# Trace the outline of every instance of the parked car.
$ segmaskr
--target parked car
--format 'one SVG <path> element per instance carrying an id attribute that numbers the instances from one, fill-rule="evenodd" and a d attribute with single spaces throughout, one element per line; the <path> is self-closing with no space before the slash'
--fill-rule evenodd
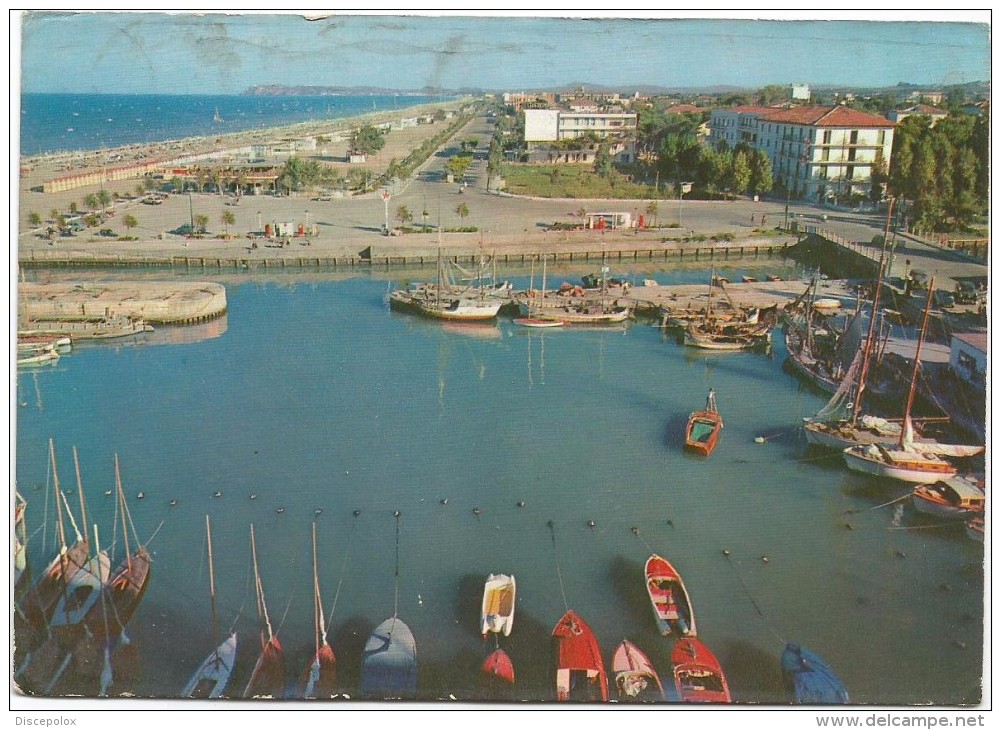
<path id="1" fill-rule="evenodd" d="M 979 293 L 975 284 L 970 281 L 958 281 L 955 287 L 954 296 L 956 303 L 963 304 L 977 304 L 979 299 Z"/>
<path id="2" fill-rule="evenodd" d="M 956 302 L 952 293 L 945 290 L 935 290 L 932 296 L 934 306 L 939 309 L 950 309 L 954 308 Z"/>

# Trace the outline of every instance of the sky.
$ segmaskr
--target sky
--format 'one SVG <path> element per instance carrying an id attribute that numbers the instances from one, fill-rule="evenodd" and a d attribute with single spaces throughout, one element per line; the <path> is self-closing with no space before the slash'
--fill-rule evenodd
<path id="1" fill-rule="evenodd" d="M 20 15 L 21 89 L 27 92 L 85 92 L 175 94 L 237 94 L 256 84 L 362 86 L 404 89 L 469 87 L 492 91 L 550 88 L 577 83 L 608 86 L 651 85 L 670 87 L 736 86 L 749 88 L 797 82 L 815 85 L 888 86 L 901 82 L 932 85 L 985 81 L 990 78 L 990 15 L 983 11 L 927 12 L 885 11 L 875 15 L 744 12 L 703 11 L 700 17 L 618 17 L 565 18 L 488 15 L 341 15 L 256 14 L 131 12 L 28 12 Z M 888 20 L 849 20 L 845 18 L 880 17 Z M 17 23 L 11 23 L 13 40 L 17 40 Z M 799 19 L 755 20 L 764 16 Z"/>

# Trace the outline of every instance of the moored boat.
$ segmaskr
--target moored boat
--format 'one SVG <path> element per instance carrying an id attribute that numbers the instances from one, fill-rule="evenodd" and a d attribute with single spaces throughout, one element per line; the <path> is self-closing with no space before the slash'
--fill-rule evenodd
<path id="1" fill-rule="evenodd" d="M 661 702 L 667 700 L 660 680 L 649 658 L 634 643 L 624 639 L 616 649 L 612 659 L 611 670 L 614 677 L 619 700 L 629 702 Z"/>
<path id="2" fill-rule="evenodd" d="M 30 367 L 56 364 L 60 360 L 60 355 L 54 345 L 48 345 L 41 349 L 23 352 L 19 349 L 17 356 L 16 363 L 18 367 Z"/>
<path id="3" fill-rule="evenodd" d="M 883 477 L 915 484 L 928 484 L 956 476 L 959 470 L 946 460 L 932 453 L 917 450 L 914 444 L 899 448 L 888 448 L 876 445 L 854 446 L 845 449 L 843 453 L 845 462 L 849 469 L 877 477 Z"/>
<path id="4" fill-rule="evenodd" d="M 513 575 L 495 574 L 490 574 L 485 584 L 481 608 L 480 630 L 484 637 L 490 632 L 503 634 L 509 636 L 513 627 L 516 596 L 516 582 Z"/>
<path id="5" fill-rule="evenodd" d="M 731 703 L 732 701 L 726 677 L 718 660 L 708 647 L 693 636 L 679 639 L 675 644 L 671 656 L 676 690 L 682 702 L 691 703 Z"/>
<path id="6" fill-rule="evenodd" d="M 251 540 L 258 614 L 262 625 L 260 637 L 262 646 L 262 650 L 256 662 L 251 676 L 243 693 L 243 698 L 282 698 L 285 686 L 285 673 L 283 649 L 278 637 L 273 632 L 265 600 L 263 586 L 260 578 L 256 554 L 256 543 L 253 524 L 251 524 Z"/>
<path id="7" fill-rule="evenodd" d="M 912 502 L 917 510 L 931 516 L 944 519 L 967 518 L 983 513 L 986 505 L 986 495 L 979 480 L 961 476 L 957 476 L 928 484 L 922 484 L 915 487 L 912 493 Z"/>
<path id="8" fill-rule="evenodd" d="M 559 319 L 550 319 L 527 317 L 520 317 L 512 319 L 514 323 L 521 326 L 536 328 L 554 328 L 564 326 L 566 322 Z"/>
<path id="9" fill-rule="evenodd" d="M 585 621 L 572 610 L 568 610 L 554 628 L 552 635 L 552 662 L 555 678 L 556 700 L 562 702 L 607 702 L 609 698 L 606 673 L 599 645 L 592 631 Z"/>
<path id="10" fill-rule="evenodd" d="M 670 562 L 655 553 L 648 558 L 645 568 L 645 575 L 647 592 L 650 599 L 659 632 L 664 636 L 674 634 L 680 636 L 697 636 L 697 630 L 695 618 L 688 592 L 680 575 Z"/>
<path id="11" fill-rule="evenodd" d="M 796 704 L 814 705 L 835 704 L 849 704 L 850 700 L 845 686 L 830 667 L 817 655 L 795 643 L 789 642 L 786 646 L 780 661 L 784 687 L 789 701 Z"/>
<path id="12" fill-rule="evenodd" d="M 972 540 L 982 543 L 984 542 L 985 530 L 985 519 L 982 517 L 975 517 L 966 521 L 965 526 L 966 535 Z"/>
<path id="13" fill-rule="evenodd" d="M 510 658 L 504 650 L 498 648 L 487 657 L 481 667 L 480 676 L 480 685 L 489 688 L 495 688 L 513 685 L 515 681 L 515 676 L 513 664 Z"/>
<path id="14" fill-rule="evenodd" d="M 317 566 L 316 525 L 314 521 L 312 533 L 313 540 L 314 588 L 314 632 L 315 650 L 301 677 L 299 687 L 301 696 L 307 699 L 328 699 L 334 696 L 337 690 L 336 659 L 334 652 L 327 639 L 327 630 L 319 585 Z"/>
<path id="15" fill-rule="evenodd" d="M 704 409 L 690 414 L 686 427 L 685 442 L 685 449 L 689 450 L 704 456 L 709 456 L 716 447 L 723 424 L 722 418 L 718 411 L 716 396 L 714 389 L 710 389 Z"/>
<path id="16" fill-rule="evenodd" d="M 375 628 L 369 637 L 364 648 L 359 688 L 362 698 L 376 700 L 401 699 L 412 699 L 416 696 L 417 676 L 416 644 L 411 629 L 402 621 L 395 616 L 384 621 Z"/>

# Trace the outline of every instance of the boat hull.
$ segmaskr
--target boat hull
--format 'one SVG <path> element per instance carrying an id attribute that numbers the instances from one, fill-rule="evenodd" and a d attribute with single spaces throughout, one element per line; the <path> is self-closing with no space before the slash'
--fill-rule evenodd
<path id="1" fill-rule="evenodd" d="M 394 292 L 389 299 L 391 308 L 401 311 L 416 313 L 429 318 L 448 321 L 467 322 L 477 322 L 488 321 L 496 318 L 504 302 L 498 300 L 487 302 L 468 301 L 460 299 L 439 303 L 435 300 L 411 296 L 407 293 Z"/>
<path id="2" fill-rule="evenodd" d="M 619 700 L 627 702 L 659 702 L 667 700 L 662 685 L 650 659 L 637 646 L 625 639 L 617 648 L 613 656 L 611 667 Z"/>
<path id="3" fill-rule="evenodd" d="M 285 681 L 285 673 L 283 649 L 277 637 L 272 637 L 264 645 L 261 653 L 257 660 L 251 678 L 246 687 L 243 696 L 245 698 L 280 698 L 284 695 Z"/>
<path id="4" fill-rule="evenodd" d="M 336 659 L 332 647 L 325 642 L 315 654 L 305 669 L 300 681 L 300 695 L 306 699 L 328 699 L 337 695 L 337 688 Z"/>
<path id="5" fill-rule="evenodd" d="M 481 633 L 484 637 L 491 632 L 509 636 L 512 630 L 515 610 L 516 594 L 516 582 L 514 576 L 499 574 L 490 574 L 485 584 L 481 610 L 481 619 L 480 623 Z"/>
<path id="6" fill-rule="evenodd" d="M 235 632 L 215 649 L 198 668 L 182 691 L 182 696 L 188 698 L 216 698 L 223 697 L 229 684 L 235 664 L 238 641 Z"/>
<path id="7" fill-rule="evenodd" d="M 939 459 L 929 459 L 919 454 L 914 454 L 912 459 L 892 461 L 874 455 L 868 450 L 875 447 L 858 448 L 854 447 L 843 450 L 845 463 L 851 470 L 877 477 L 882 477 L 915 484 L 929 484 L 944 478 L 949 478 L 957 475 L 957 470 L 946 462 Z"/>
<path id="8" fill-rule="evenodd" d="M 703 456 L 709 456 L 716 447 L 723 424 L 722 419 L 718 413 L 713 411 L 696 411 L 691 414 L 688 420 L 686 431 L 685 449 Z"/>
<path id="9" fill-rule="evenodd" d="M 501 649 L 497 649 L 486 658 L 481 668 L 480 677 L 480 686 L 491 687 L 513 685 L 515 681 L 515 676 L 513 664 L 509 656 Z"/>
<path id="10" fill-rule="evenodd" d="M 376 627 L 368 639 L 363 652 L 361 677 L 359 687 L 362 697 L 368 699 L 412 699 L 416 696 L 417 678 L 416 644 L 410 628 L 402 621 L 395 617 L 386 620 Z"/>
<path id="11" fill-rule="evenodd" d="M 850 700 L 847 691 L 842 682 L 828 665 L 816 655 L 795 643 L 788 643 L 780 660 L 784 687 L 790 703 L 812 705 L 837 704 L 849 704 Z"/>
<path id="12" fill-rule="evenodd" d="M 658 629 L 663 636 L 676 635 L 693 637 L 697 635 L 696 621 L 687 590 L 679 573 L 667 560 L 658 555 L 652 555 L 647 561 L 645 568 L 646 586 Z"/>
<path id="13" fill-rule="evenodd" d="M 689 637 L 678 640 L 675 644 L 672 653 L 673 674 L 677 693 L 682 702 L 691 703 L 706 703 L 719 704 L 732 702 L 726 677 L 718 660 L 708 647 L 697 639 Z"/>

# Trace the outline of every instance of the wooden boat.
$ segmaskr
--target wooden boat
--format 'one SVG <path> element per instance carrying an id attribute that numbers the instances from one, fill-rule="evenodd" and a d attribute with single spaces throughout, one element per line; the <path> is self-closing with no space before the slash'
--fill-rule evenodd
<path id="1" fill-rule="evenodd" d="M 460 290 L 453 287 L 444 269 L 444 265 L 439 246 L 438 257 L 437 281 L 434 285 L 424 284 L 391 292 L 389 296 L 390 308 L 414 312 L 435 319 L 467 322 L 494 320 L 505 300 L 498 296 L 488 296 L 484 288 L 465 287 Z"/>
<path id="2" fill-rule="evenodd" d="M 209 516 L 206 514 L 206 532 L 207 536 L 213 642 L 216 646 L 194 673 L 181 692 L 182 697 L 191 698 L 218 698 L 223 696 L 229 684 L 235 664 L 238 644 L 237 635 L 234 631 L 224 642 L 218 644 L 217 614 L 216 609 L 214 579 L 214 563 L 212 551 L 211 529 Z"/>
<path id="3" fill-rule="evenodd" d="M 917 451 L 912 443 L 909 447 L 891 449 L 874 445 L 850 447 L 844 450 L 844 460 L 849 469 L 873 476 L 882 477 L 915 484 L 927 484 L 957 476 L 958 469 L 944 459 L 932 453 Z"/>
<path id="4" fill-rule="evenodd" d="M 942 519 L 969 518 L 983 513 L 985 509 L 986 499 L 982 481 L 970 477 L 957 476 L 930 484 L 916 486 L 912 493 L 912 501 L 916 509 L 925 514 Z"/>
<path id="5" fill-rule="evenodd" d="M 313 526 L 314 599 L 314 627 L 315 653 L 306 667 L 301 678 L 299 687 L 301 696 L 307 699 L 329 699 L 337 693 L 336 658 L 334 652 L 327 639 L 327 631 L 317 572 L 316 525 L 314 521 Z"/>
<path id="6" fill-rule="evenodd" d="M 763 340 L 749 334 L 735 333 L 730 334 L 722 332 L 708 332 L 701 325 L 689 324 L 684 331 L 684 344 L 696 348 L 721 351 L 738 351 L 752 349 L 761 345 Z"/>
<path id="7" fill-rule="evenodd" d="M 985 534 L 985 519 L 982 517 L 975 517 L 966 521 L 965 526 L 966 535 L 972 540 L 983 543 Z"/>
<path id="8" fill-rule="evenodd" d="M 35 351 L 48 348 L 50 345 L 60 351 L 72 349 L 72 340 L 69 336 L 39 335 L 24 334 L 18 336 L 17 341 L 18 352 L 22 352 Z"/>
<path id="9" fill-rule="evenodd" d="M 514 323 L 521 326 L 536 328 L 555 328 L 564 326 L 566 322 L 559 319 L 550 319 L 527 317 L 520 317 L 512 319 Z"/>
<path id="10" fill-rule="evenodd" d="M 481 608 L 481 618 L 480 622 L 481 634 L 485 637 L 490 632 L 503 634 L 509 636 L 513 627 L 516 596 L 516 582 L 514 576 L 499 574 L 490 574 L 485 584 Z"/>
<path id="11" fill-rule="evenodd" d="M 600 299 L 580 302 L 558 302 L 554 304 L 546 304 L 546 257 L 543 257 L 543 271 L 542 288 L 538 301 L 534 302 L 530 299 L 525 302 L 520 302 L 519 307 L 524 319 L 529 320 L 554 321 L 566 324 L 582 324 L 601 325 L 621 323 L 631 318 L 632 311 L 630 307 L 616 305 L 605 300 L 608 294 L 607 281 L 603 279 L 599 282 L 601 295 Z M 603 266 L 603 271 L 608 269 Z"/>
<path id="12" fill-rule="evenodd" d="M 840 309 L 842 305 L 840 300 L 833 298 L 823 298 L 813 301 L 813 308 L 820 312 L 829 313 L 834 312 Z"/>
<path id="13" fill-rule="evenodd" d="M 16 599 L 22 596 L 29 579 L 28 563 L 26 558 L 28 535 L 25 521 L 26 501 L 15 488 L 14 519 L 14 548 L 13 553 L 14 575 L 14 594 Z"/>
<path id="14" fill-rule="evenodd" d="M 645 568 L 646 586 L 659 632 L 664 636 L 675 634 L 679 636 L 697 636 L 697 630 L 695 618 L 688 592 L 678 571 L 665 559 L 655 554 L 648 558 Z"/>
<path id="15" fill-rule="evenodd" d="M 795 643 L 789 642 L 786 646 L 780 661 L 784 687 L 789 701 L 795 704 L 815 705 L 834 704 L 849 704 L 850 700 L 846 688 L 831 668 L 815 654 Z"/>
<path id="16" fill-rule="evenodd" d="M 285 686 L 285 674 L 283 650 L 279 639 L 273 632 L 264 596 L 263 586 L 259 574 L 256 553 L 256 543 L 253 524 L 251 524 L 251 538 L 258 612 L 262 625 L 261 637 L 262 650 L 257 660 L 251 677 L 247 684 L 243 694 L 244 698 L 264 697 L 269 698 L 282 698 Z"/>
<path id="17" fill-rule="evenodd" d="M 686 428 L 685 449 L 708 457 L 716 447 L 723 424 L 722 418 L 718 411 L 714 389 L 710 389 L 704 409 L 690 413 Z"/>
<path id="18" fill-rule="evenodd" d="M 609 698 L 606 674 L 599 645 L 590 627 L 573 610 L 568 610 L 554 628 L 552 635 L 552 660 L 555 677 L 556 700 L 563 702 L 607 702 Z"/>
<path id="19" fill-rule="evenodd" d="M 364 647 L 359 690 L 363 698 L 376 700 L 399 699 L 412 699 L 416 696 L 417 676 L 416 644 L 410 628 L 395 616 L 384 621 L 373 630 Z"/>
<path id="20" fill-rule="evenodd" d="M 619 700 L 629 702 L 659 702 L 666 701 L 666 696 L 659 678 L 649 658 L 631 642 L 623 640 L 617 648 L 613 656 L 611 670 L 614 677 Z"/>
<path id="21" fill-rule="evenodd" d="M 676 690 L 682 702 L 691 703 L 732 703 L 727 680 L 718 660 L 705 644 L 692 637 L 678 639 L 675 644 L 671 656 Z"/>
<path id="22" fill-rule="evenodd" d="M 26 352 L 18 351 L 17 362 L 17 367 L 30 367 L 56 364 L 61 356 L 54 346 L 48 346 L 39 350 L 33 350 Z"/>
<path id="23" fill-rule="evenodd" d="M 515 677 L 513 663 L 505 651 L 498 648 L 485 659 L 480 672 L 480 686 L 488 688 L 502 687 L 515 684 Z"/>

